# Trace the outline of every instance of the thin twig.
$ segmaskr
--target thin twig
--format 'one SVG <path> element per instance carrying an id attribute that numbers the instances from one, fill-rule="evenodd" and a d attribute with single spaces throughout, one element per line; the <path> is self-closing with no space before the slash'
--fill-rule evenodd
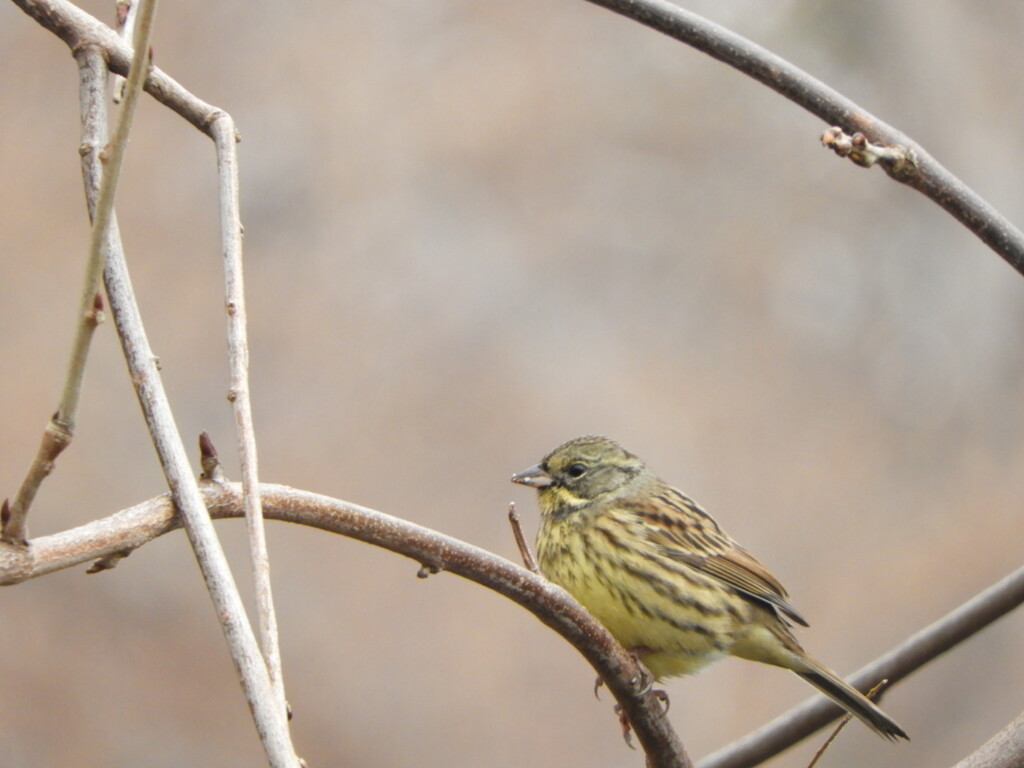
<path id="1" fill-rule="evenodd" d="M 814 768 L 824 755 L 830 746 L 853 719 L 853 715 L 849 713 L 843 716 L 814 756 L 806 768 Z M 882 680 L 869 691 L 865 694 L 868 699 L 875 701 L 882 691 L 888 684 L 888 680 Z"/>
<path id="2" fill-rule="evenodd" d="M 817 751 L 806 768 L 814 768 L 819 763 L 821 759 L 838 736 L 852 720 L 853 716 L 848 713 L 840 719 L 840 720 L 829 734 L 825 741 Z"/>
<path id="3" fill-rule="evenodd" d="M 27 515 L 41 482 L 52 472 L 56 457 L 71 443 L 88 354 L 95 329 L 103 317 L 102 304 L 97 297 L 105 259 L 104 247 L 113 211 L 113 205 L 135 111 L 148 66 L 148 49 L 157 0 L 142 0 L 139 15 L 139 46 L 132 58 L 124 102 L 118 114 L 112 141 L 99 155 L 105 166 L 100 182 L 98 200 L 96 204 L 73 344 L 59 406 L 44 432 L 39 450 L 11 505 L 10 516 L 3 530 L 3 541 L 22 542 L 28 538 Z"/>
<path id="4" fill-rule="evenodd" d="M 238 138 L 233 119 L 223 112 L 211 125 L 218 158 L 219 198 L 225 278 L 225 305 L 228 321 L 228 343 L 231 380 L 229 398 L 233 406 L 245 501 L 247 527 L 260 641 L 270 680 L 282 712 L 287 712 L 281 661 L 278 628 L 271 587 L 270 568 L 262 510 L 258 490 L 257 447 L 253 423 L 248 375 L 249 359 L 242 251 L 243 232 L 240 217 L 238 168 L 236 147 Z"/>
<path id="5" fill-rule="evenodd" d="M 1024 234 L 976 193 L 927 153 L 917 142 L 786 60 L 745 38 L 698 15 L 663 0 L 586 0 L 672 37 L 744 73 L 779 93 L 832 126 L 839 126 L 849 134 L 862 133 L 872 143 L 899 149 L 910 161 L 901 163 L 881 163 L 891 177 L 921 192 L 951 214 L 1019 272 L 1024 275 Z"/>
<path id="6" fill-rule="evenodd" d="M 117 0 L 115 4 L 117 24 L 116 28 L 119 35 L 126 46 L 132 48 L 134 44 L 134 34 L 136 25 L 138 5 L 131 0 Z M 126 82 L 120 75 L 114 75 L 113 100 L 115 104 L 120 103 L 124 97 Z"/>
<path id="7" fill-rule="evenodd" d="M 27 525 L 27 514 L 38 490 L 44 480 L 54 470 L 56 458 L 71 443 L 72 433 L 59 421 L 59 414 L 55 413 L 45 428 L 35 456 L 12 503 L 5 499 L 6 513 L 0 526 L 0 541 L 9 544 L 25 545 L 29 535 Z"/>
<path id="8" fill-rule="evenodd" d="M 891 686 L 1024 603 L 1024 568 L 1021 568 L 978 594 L 931 625 L 921 630 L 850 677 L 849 682 L 860 690 L 881 679 L 888 679 Z M 825 697 L 817 696 L 806 701 L 751 733 L 701 760 L 697 768 L 746 768 L 760 763 L 781 752 L 838 717 L 842 711 Z"/>
<path id="9" fill-rule="evenodd" d="M 510 502 L 508 515 L 514 537 L 525 567 L 533 573 L 539 574 L 540 570 L 534 556 L 522 530 L 520 518 L 515 506 L 515 502 Z"/>
<path id="10" fill-rule="evenodd" d="M 502 557 L 414 523 L 347 502 L 285 486 L 264 483 L 259 486 L 265 517 L 310 526 L 379 546 L 410 558 L 418 565 L 428 563 L 492 589 L 523 606 L 576 647 L 600 675 L 631 721 L 636 736 L 655 768 L 693 768 L 667 718 L 661 701 L 653 694 L 637 695 L 636 682 L 641 674 L 634 658 L 564 590 Z M 15 548 L 0 547 L 0 584 L 7 584 L 103 558 L 113 553 L 131 551 L 181 525 L 169 498 L 162 496 L 69 531 L 32 540 L 32 562 L 26 567 Z M 241 487 L 236 483 L 202 483 L 201 491 L 212 518 L 240 517 L 244 515 Z"/>

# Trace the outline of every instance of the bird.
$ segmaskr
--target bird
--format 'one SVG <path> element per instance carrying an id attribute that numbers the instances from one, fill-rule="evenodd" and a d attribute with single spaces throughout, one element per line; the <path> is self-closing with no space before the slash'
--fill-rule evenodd
<path id="1" fill-rule="evenodd" d="M 878 706 L 804 651 L 791 630 L 793 624 L 808 626 L 779 580 L 748 551 L 735 542 L 709 514 L 684 493 L 660 479 L 640 458 L 605 436 L 587 435 L 570 440 L 550 452 L 541 462 L 512 476 L 513 482 L 536 489 L 541 518 L 536 544 L 538 567 L 547 579 L 565 589 L 601 623 L 618 642 L 640 659 L 656 681 L 693 673 L 716 660 L 729 655 L 790 669 L 880 735 L 890 740 L 909 739 L 905 731 Z"/>

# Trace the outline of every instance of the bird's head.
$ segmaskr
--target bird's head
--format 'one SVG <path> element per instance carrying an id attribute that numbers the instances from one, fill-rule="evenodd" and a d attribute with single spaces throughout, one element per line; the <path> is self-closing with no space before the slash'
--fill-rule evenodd
<path id="1" fill-rule="evenodd" d="M 598 436 L 582 436 L 566 442 L 547 455 L 540 463 L 514 475 L 511 481 L 537 489 L 542 511 L 546 513 L 566 513 L 584 508 L 595 502 L 615 497 L 628 488 L 632 482 L 645 473 L 646 467 L 640 459 L 609 438 Z"/>

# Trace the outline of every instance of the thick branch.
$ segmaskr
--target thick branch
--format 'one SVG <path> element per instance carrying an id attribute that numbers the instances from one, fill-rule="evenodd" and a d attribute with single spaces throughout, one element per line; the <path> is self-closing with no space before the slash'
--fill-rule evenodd
<path id="1" fill-rule="evenodd" d="M 493 589 L 527 608 L 575 646 L 605 679 L 616 698 L 624 705 L 646 750 L 656 758 L 651 765 L 688 765 L 681 747 L 652 697 L 638 698 L 629 684 L 638 672 L 632 659 L 568 594 L 538 576 L 484 550 L 397 518 L 346 502 L 278 485 L 260 484 L 260 493 L 266 517 L 307 525 L 347 536 L 400 553 L 431 569 L 446 570 Z M 121 556 L 180 526 L 168 496 L 162 496 L 111 516 L 65 532 L 32 540 L 29 548 L 0 546 L 0 585 L 13 584 L 95 560 Z M 1024 602 L 1024 569 L 1019 569 L 851 677 L 856 685 L 885 677 L 895 682 L 969 637 Z M 841 713 L 828 701 L 818 696 L 742 740 L 703 760 L 701 768 L 719 768 L 755 765 L 791 745 Z M 213 518 L 242 517 L 243 507 L 239 485 L 206 483 L 200 488 Z M 1020 739 L 1019 729 L 1004 729 L 1002 737 Z M 980 768 L 986 763 L 966 763 L 956 768 Z"/>
<path id="2" fill-rule="evenodd" d="M 823 120 L 830 126 L 839 126 L 849 134 L 862 133 L 873 143 L 901 148 L 910 162 L 882 165 L 893 178 L 916 189 L 937 203 L 1001 256 L 1017 271 L 1024 274 L 1024 234 L 909 137 L 794 65 L 751 41 L 706 19 L 663 0 L 588 0 L 683 42 L 744 73 L 774 90 Z"/>
<path id="3" fill-rule="evenodd" d="M 1024 763 L 1024 712 L 976 751 L 957 764 L 954 768 L 1020 768 Z"/>
<path id="4" fill-rule="evenodd" d="M 427 571 L 449 571 L 494 590 L 520 604 L 574 645 L 599 673 L 630 719 L 637 737 L 648 755 L 648 765 L 658 768 L 690 768 L 692 764 L 664 715 L 662 704 L 654 694 L 637 695 L 635 685 L 641 674 L 633 658 L 566 592 L 537 575 L 487 551 L 421 526 L 357 505 L 280 485 L 261 484 L 259 488 L 265 517 L 321 528 L 394 551 L 424 565 Z M 23 548 L 0 546 L 0 585 L 12 584 L 95 560 L 118 558 L 181 525 L 168 496 L 162 496 L 105 518 L 59 534 L 32 539 L 28 549 L 28 561 Z M 212 518 L 241 517 L 243 513 L 242 493 L 239 484 L 202 483 L 201 491 Z"/>

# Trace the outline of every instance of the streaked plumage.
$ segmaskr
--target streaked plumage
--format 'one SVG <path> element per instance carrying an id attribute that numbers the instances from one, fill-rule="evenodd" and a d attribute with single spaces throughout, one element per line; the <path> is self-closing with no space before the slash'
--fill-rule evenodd
<path id="1" fill-rule="evenodd" d="M 908 738 L 902 729 L 880 709 L 827 668 L 807 656 L 791 632 L 789 622 L 808 624 L 788 602 L 788 594 L 776 578 L 747 551 L 738 545 L 695 502 L 654 475 L 640 459 L 606 437 L 588 436 L 568 441 L 548 455 L 541 463 L 512 477 L 515 482 L 537 488 L 542 517 L 537 542 L 538 564 L 547 578 L 566 589 L 600 621 L 622 645 L 637 652 L 656 679 L 692 673 L 722 656 L 732 655 L 791 669 L 886 738 Z"/>

